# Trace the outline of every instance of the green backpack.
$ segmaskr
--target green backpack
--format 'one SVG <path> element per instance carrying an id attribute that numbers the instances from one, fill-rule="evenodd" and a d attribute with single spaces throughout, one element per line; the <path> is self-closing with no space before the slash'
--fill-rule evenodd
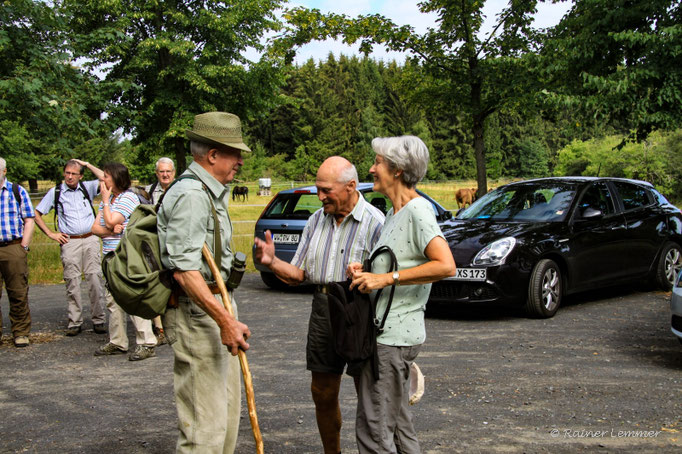
<path id="1" fill-rule="evenodd" d="M 157 214 L 163 200 L 163 196 L 156 205 L 141 204 L 133 212 L 119 244 L 115 250 L 107 253 L 103 258 L 102 267 L 107 286 L 116 303 L 129 314 L 149 319 L 165 313 L 173 288 L 173 271 L 163 268 L 158 237 Z M 180 180 L 188 178 L 198 180 L 194 175 L 186 174 L 177 178 L 172 184 Z M 217 219 L 213 205 L 213 218 Z"/>
<path id="2" fill-rule="evenodd" d="M 103 258 L 102 267 L 109 291 L 117 303 L 129 314 L 148 319 L 152 319 L 164 313 L 171 295 L 173 282 L 172 271 L 163 268 L 160 258 L 157 224 L 157 206 L 141 204 L 135 210 L 131 216 L 123 236 L 115 251 L 108 252 Z"/>

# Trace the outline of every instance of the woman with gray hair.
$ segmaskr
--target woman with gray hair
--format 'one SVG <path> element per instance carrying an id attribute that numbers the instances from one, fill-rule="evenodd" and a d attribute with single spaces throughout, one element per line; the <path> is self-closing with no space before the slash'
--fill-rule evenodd
<path id="1" fill-rule="evenodd" d="M 370 172 L 374 179 L 374 190 L 386 195 L 394 205 L 387 215 L 381 235 L 374 248 L 389 246 L 394 252 L 398 261 L 398 271 L 388 273 L 390 261 L 386 254 L 379 255 L 373 264 L 373 272 L 366 272 L 358 262 L 348 265 L 348 274 L 352 281 L 351 287 L 367 293 L 396 284 L 394 298 L 382 333 L 377 336 L 377 352 L 379 377 L 375 379 L 372 361 L 365 362 L 356 383 L 358 398 L 356 421 L 356 436 L 360 453 L 419 453 L 420 449 L 408 406 L 410 369 L 425 339 L 424 313 L 432 282 L 454 275 L 456 268 L 452 254 L 437 223 L 431 203 L 416 193 L 416 184 L 425 176 L 430 154 L 425 144 L 415 135 L 385 138 L 376 138 L 371 142 L 376 158 Z M 384 313 L 390 292 L 383 291 L 377 304 L 376 312 L 378 317 Z"/>

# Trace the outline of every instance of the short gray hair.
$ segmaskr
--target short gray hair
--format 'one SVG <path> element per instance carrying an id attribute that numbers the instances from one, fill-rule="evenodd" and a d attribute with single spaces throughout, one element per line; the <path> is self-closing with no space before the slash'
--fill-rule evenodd
<path id="1" fill-rule="evenodd" d="M 350 163 L 350 165 L 342 169 L 339 174 L 338 181 L 345 184 L 351 181 L 356 181 L 356 188 L 359 184 L 359 179 L 357 171 L 354 165 Z"/>
<path id="2" fill-rule="evenodd" d="M 170 164 L 173 170 L 175 170 L 175 168 L 173 160 L 167 157 L 162 157 L 157 160 L 155 165 L 155 169 L 158 170 L 159 165 L 163 163 L 166 164 Z"/>
<path id="3" fill-rule="evenodd" d="M 6 163 L 5 159 L 1 158 L 0 159 L 0 171 L 6 169 Z"/>
<path id="4" fill-rule="evenodd" d="M 373 139 L 371 144 L 373 149 L 376 154 L 382 156 L 387 162 L 390 168 L 403 171 L 402 178 L 404 183 L 411 188 L 415 186 L 425 175 L 427 170 L 429 159 L 429 153 L 428 149 L 422 140 L 415 136 L 405 135 L 397 137 L 388 137 L 384 138 L 380 137 Z"/>
<path id="5" fill-rule="evenodd" d="M 190 150 L 194 158 L 205 158 L 208 153 L 213 146 L 203 143 L 192 140 L 190 143 Z"/>

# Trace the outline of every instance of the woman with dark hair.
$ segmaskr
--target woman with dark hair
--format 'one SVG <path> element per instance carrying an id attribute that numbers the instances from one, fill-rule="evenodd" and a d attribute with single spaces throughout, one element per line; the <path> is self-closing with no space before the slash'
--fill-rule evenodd
<path id="1" fill-rule="evenodd" d="M 131 181 L 127 167 L 119 163 L 108 163 L 101 167 L 104 175 L 100 184 L 102 201 L 99 207 L 99 211 L 92 227 L 92 232 L 103 239 L 103 254 L 114 251 L 118 245 L 131 215 L 139 203 L 139 199 L 130 189 Z M 128 339 L 126 331 L 126 313 L 115 301 L 107 289 L 105 293 L 107 308 L 110 312 L 109 323 L 109 331 L 110 341 L 106 344 L 99 347 L 95 352 L 95 356 L 122 354 L 126 353 L 128 349 Z M 151 321 L 135 316 L 130 316 L 136 329 L 136 349 L 128 356 L 131 361 L 140 360 L 155 356 L 154 348 L 157 342 L 152 330 Z"/>
<path id="2" fill-rule="evenodd" d="M 387 196 L 393 204 L 388 212 L 380 237 L 374 247 L 389 246 L 395 254 L 398 262 L 398 271 L 390 272 L 386 254 L 379 255 L 373 265 L 372 273 L 362 269 L 362 264 L 353 263 L 348 266 L 348 274 L 352 281 L 351 287 L 367 293 L 393 285 L 397 285 L 383 331 L 377 338 L 378 378 L 374 376 L 372 364 L 368 362 L 364 364 L 356 381 L 358 400 L 356 419 L 356 435 L 359 453 L 394 453 L 415 454 L 421 452 L 413 424 L 408 402 L 410 369 L 425 339 L 424 313 L 432 282 L 454 275 L 456 270 L 452 253 L 437 223 L 431 203 L 417 193 L 416 184 L 425 176 L 429 160 L 429 153 L 425 144 L 416 136 L 374 138 L 371 145 L 377 157 L 370 171 L 374 180 L 374 190 Z M 390 292 L 383 291 L 377 305 L 376 314 L 384 314 Z"/>

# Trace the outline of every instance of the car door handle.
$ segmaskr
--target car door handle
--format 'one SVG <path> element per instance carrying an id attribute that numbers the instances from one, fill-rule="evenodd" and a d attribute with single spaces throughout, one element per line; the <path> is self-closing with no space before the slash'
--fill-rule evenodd
<path id="1" fill-rule="evenodd" d="M 282 226 L 280 227 L 284 228 L 287 228 L 289 225 L 285 223 L 280 225 Z"/>

